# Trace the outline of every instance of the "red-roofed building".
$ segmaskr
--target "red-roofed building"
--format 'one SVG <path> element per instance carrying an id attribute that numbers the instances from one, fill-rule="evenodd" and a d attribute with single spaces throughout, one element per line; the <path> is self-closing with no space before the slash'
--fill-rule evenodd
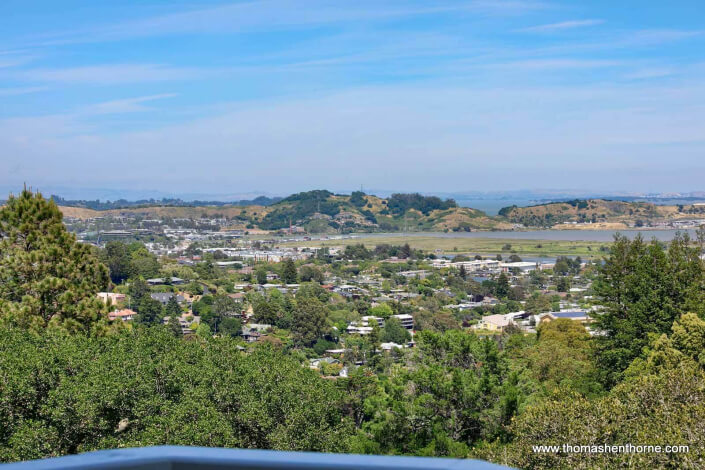
<path id="1" fill-rule="evenodd" d="M 122 309 L 124 310 L 114 311 L 108 314 L 111 321 L 119 319 L 123 321 L 129 321 L 133 320 L 137 313 L 130 309 Z"/>

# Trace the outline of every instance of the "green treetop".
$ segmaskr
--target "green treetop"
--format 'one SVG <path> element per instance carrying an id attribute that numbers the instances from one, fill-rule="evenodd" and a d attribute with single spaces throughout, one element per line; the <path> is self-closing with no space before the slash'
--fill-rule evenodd
<path id="1" fill-rule="evenodd" d="M 389 318 L 385 323 L 385 325 L 382 331 L 382 336 L 381 338 L 383 342 L 391 342 L 399 344 L 403 344 L 411 339 L 410 334 L 406 328 L 404 328 L 400 320 L 396 318 Z"/>
<path id="2" fill-rule="evenodd" d="M 167 326 L 168 328 L 174 336 L 179 337 L 181 337 L 183 333 L 179 319 L 177 316 L 170 316 L 168 322 Z"/>
<path id="3" fill-rule="evenodd" d="M 605 333 L 596 337 L 598 363 L 604 374 L 605 385 L 612 386 L 619 380 L 621 374 L 635 358 L 640 357 L 649 342 L 650 335 L 668 332 L 675 320 L 685 313 L 694 312 L 701 316 L 705 315 L 705 273 L 698 249 L 691 246 L 691 241 L 687 235 L 677 235 L 666 250 L 657 240 L 647 243 L 639 236 L 632 241 L 623 236 L 617 236 L 594 287 L 595 292 L 604 307 L 604 311 L 595 317 L 595 328 Z"/>
<path id="4" fill-rule="evenodd" d="M 293 284 L 297 283 L 298 276 L 296 267 L 294 261 L 288 258 L 284 261 L 283 265 L 281 277 L 282 281 L 287 284 Z"/>
<path id="5" fill-rule="evenodd" d="M 177 317 L 181 315 L 182 311 L 181 307 L 178 302 L 175 295 L 169 298 L 164 310 L 166 315 L 172 317 Z"/>
<path id="6" fill-rule="evenodd" d="M 105 316 L 105 307 L 96 296 L 97 292 L 105 290 L 109 280 L 107 268 L 94 256 L 89 245 L 78 243 L 74 235 L 68 232 L 62 222 L 62 215 L 54 202 L 25 189 L 18 197 L 10 196 L 5 206 L 0 211 L 0 306 L 0 315 L 4 319 L 30 329 L 39 330 L 49 325 L 60 326 L 72 331 L 85 330 Z"/>
<path id="7" fill-rule="evenodd" d="M 307 298 L 297 299 L 293 314 L 293 320 L 292 331 L 295 342 L 300 345 L 309 346 L 313 344 L 317 339 L 321 337 L 328 331 L 327 316 L 327 311 L 324 305 L 315 297 L 305 297 Z"/>
<path id="8" fill-rule="evenodd" d="M 267 282 L 267 269 L 262 266 L 261 266 L 256 269 L 255 274 L 256 280 L 258 284 L 266 284 Z"/>

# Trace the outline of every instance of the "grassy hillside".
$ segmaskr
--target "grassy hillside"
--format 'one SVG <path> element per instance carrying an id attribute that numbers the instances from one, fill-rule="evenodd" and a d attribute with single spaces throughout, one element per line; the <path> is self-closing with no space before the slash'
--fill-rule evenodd
<path id="1" fill-rule="evenodd" d="M 356 191 L 350 195 L 338 195 L 326 190 L 316 190 L 292 195 L 277 203 L 267 206 L 147 206 L 99 211 L 73 207 L 61 207 L 62 212 L 67 216 L 85 219 L 98 216 L 116 216 L 133 215 L 148 218 L 193 218 L 222 217 L 231 219 L 233 226 L 269 230 L 287 229 L 290 224 L 300 226 L 313 233 L 365 230 L 376 231 L 467 231 L 481 229 L 502 229 L 511 228 L 511 224 L 489 217 L 479 210 L 458 207 L 455 201 L 423 196 L 416 194 L 395 194 L 388 198 L 381 198 Z"/>
<path id="2" fill-rule="evenodd" d="M 524 207 L 511 206 L 502 209 L 497 217 L 491 217 L 476 209 L 460 207 L 454 201 L 412 194 L 395 194 L 386 199 L 356 191 L 350 195 L 340 195 L 324 190 L 315 190 L 292 195 L 272 205 L 169 206 L 154 205 L 97 211 L 92 209 L 73 207 L 60 207 L 64 215 L 83 219 L 101 216 L 140 216 L 146 218 L 227 218 L 232 227 L 273 231 L 288 228 L 290 224 L 304 228 L 308 233 L 328 233 L 362 231 L 449 231 L 510 230 L 518 223 L 530 228 L 576 228 L 575 223 L 591 225 L 576 226 L 599 229 L 622 229 L 631 226 L 678 219 L 705 219 L 705 205 L 660 206 L 649 203 L 614 201 L 595 199 L 560 202 Z"/>
<path id="3" fill-rule="evenodd" d="M 148 218 L 186 218 L 217 217 L 236 218 L 240 217 L 245 221 L 257 219 L 265 216 L 270 208 L 263 206 L 149 206 L 134 208 L 113 209 L 100 211 L 91 209 L 83 208 L 60 206 L 60 209 L 65 216 L 84 219 L 101 216 L 113 216 L 136 215 Z"/>
<path id="4" fill-rule="evenodd" d="M 269 207 L 270 211 L 258 224 L 260 228 L 273 230 L 288 227 L 289 222 L 303 226 L 310 232 L 329 232 L 342 230 L 423 231 L 465 230 L 506 228 L 508 224 L 494 220 L 479 210 L 458 207 L 454 200 L 442 200 L 436 197 L 427 197 L 416 194 L 395 194 L 386 199 L 356 191 L 350 195 L 338 195 L 322 190 L 295 194 Z"/>
<path id="5" fill-rule="evenodd" d="M 661 206 L 650 203 L 614 201 L 597 199 L 587 199 L 553 203 L 524 207 L 513 206 L 504 208 L 499 212 L 499 217 L 511 223 L 522 224 L 528 227 L 551 227 L 567 223 L 589 223 L 607 227 L 622 227 L 635 224 L 668 220 L 705 218 L 705 206 L 686 205 L 674 206 Z"/>

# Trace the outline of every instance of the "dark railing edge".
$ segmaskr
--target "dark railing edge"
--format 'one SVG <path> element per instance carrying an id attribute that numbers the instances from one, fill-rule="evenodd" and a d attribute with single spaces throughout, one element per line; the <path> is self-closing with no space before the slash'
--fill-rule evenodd
<path id="1" fill-rule="evenodd" d="M 228 468 L 292 470 L 312 469 L 351 470 L 355 469 L 376 470 L 393 470 L 397 469 L 422 470 L 497 470 L 510 468 L 479 460 L 420 457 L 341 454 L 243 449 L 236 449 L 178 446 L 157 446 L 151 447 L 112 449 L 38 460 L 10 463 L 1 465 L 4 470 L 26 470 L 30 469 L 45 470 L 67 470 L 152 468 L 161 470 L 171 468 L 171 464 L 184 469 L 188 464 L 198 465 L 200 469 L 215 468 L 223 469 Z"/>

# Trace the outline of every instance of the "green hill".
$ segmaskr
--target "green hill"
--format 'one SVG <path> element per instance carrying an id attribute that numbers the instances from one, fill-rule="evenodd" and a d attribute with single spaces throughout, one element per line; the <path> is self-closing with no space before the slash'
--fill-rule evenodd
<path id="1" fill-rule="evenodd" d="M 302 227 L 308 232 L 313 233 L 364 231 L 460 231 L 502 229 L 512 228 L 510 224 L 487 216 L 484 212 L 475 209 L 459 207 L 453 199 L 443 200 L 434 196 L 424 196 L 417 193 L 409 194 L 394 194 L 385 199 L 358 191 L 348 195 L 335 194 L 326 190 L 314 190 L 291 195 L 271 205 L 219 205 L 167 206 L 158 204 L 105 210 L 71 207 L 62 207 L 62 212 L 67 216 L 85 219 L 98 216 L 123 216 L 138 215 L 147 218 L 190 218 L 215 217 L 229 219 L 235 227 L 266 230 L 286 230 L 291 225 Z"/>
<path id="2" fill-rule="evenodd" d="M 418 231 L 449 230 L 466 230 L 495 228 L 498 224 L 479 210 L 459 207 L 453 199 L 443 200 L 434 196 L 423 196 L 417 193 L 411 194 L 394 194 L 387 198 L 381 198 L 361 192 L 354 192 L 350 195 L 338 195 L 325 190 L 316 190 L 292 195 L 269 207 L 267 213 L 257 224 L 259 228 L 269 230 L 285 229 L 291 224 L 302 226 L 310 232 L 320 232 L 346 230 L 372 230 L 395 231 L 407 230 Z"/>

